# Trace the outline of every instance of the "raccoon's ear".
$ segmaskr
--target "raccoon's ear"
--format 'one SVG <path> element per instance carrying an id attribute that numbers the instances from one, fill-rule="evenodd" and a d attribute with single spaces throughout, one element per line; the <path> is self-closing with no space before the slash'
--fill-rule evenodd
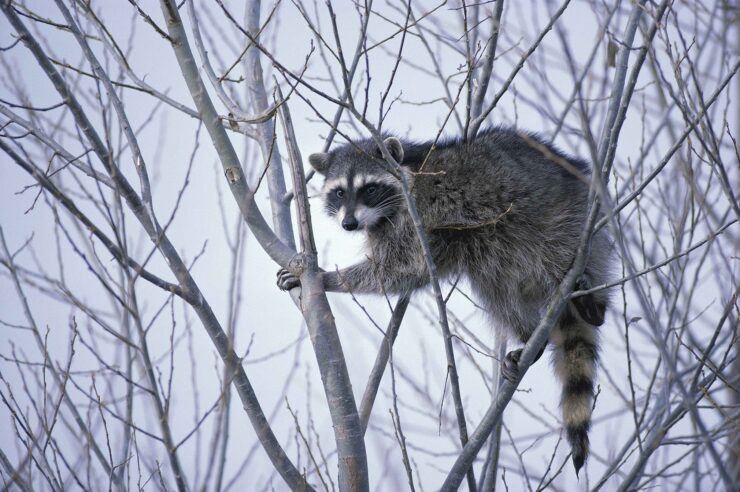
<path id="1" fill-rule="evenodd" d="M 404 152 L 403 147 L 401 142 L 398 138 L 394 137 L 389 137 L 384 140 L 385 147 L 386 146 L 391 154 L 398 164 L 402 163 L 404 156 Z"/>
<path id="2" fill-rule="evenodd" d="M 309 164 L 313 167 L 315 171 L 321 174 L 325 174 L 328 168 L 329 162 L 329 154 L 324 152 L 314 153 L 309 156 Z"/>

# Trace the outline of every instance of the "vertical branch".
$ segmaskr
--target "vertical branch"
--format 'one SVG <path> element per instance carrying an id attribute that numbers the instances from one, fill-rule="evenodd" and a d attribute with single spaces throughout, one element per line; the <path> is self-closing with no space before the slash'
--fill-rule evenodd
<path id="1" fill-rule="evenodd" d="M 463 37 L 465 45 L 465 62 L 467 69 L 467 75 L 464 81 L 466 94 L 465 117 L 465 126 L 463 132 L 463 138 L 468 139 L 470 122 L 473 115 L 472 111 L 474 92 L 474 73 L 476 70 L 472 44 L 470 37 L 470 30 L 473 29 L 477 32 L 477 26 L 470 28 L 468 20 L 468 9 L 465 0 L 461 0 L 461 7 L 463 26 Z"/>
<path id="2" fill-rule="evenodd" d="M 300 306 L 308 327 L 319 367 L 333 425 L 339 462 L 339 488 L 343 491 L 355 490 L 360 491 L 369 490 L 368 472 L 363 430 L 355 402 L 348 371 L 332 313 L 325 293 L 314 240 L 303 168 L 287 104 L 283 101 L 279 110 L 290 158 L 302 253 L 300 269 L 301 292 Z M 282 95 L 278 88 L 278 97 L 282 100 Z"/>
<path id="3" fill-rule="evenodd" d="M 281 157 L 274 138 L 275 132 L 275 123 L 271 118 L 264 122 L 256 125 L 257 139 L 260 145 L 263 157 L 267 162 L 267 179 L 271 200 L 273 224 L 277 235 L 290 249 L 295 249 L 295 245 L 289 205 L 283 198 L 286 194 L 286 188 Z M 245 60 L 248 92 L 254 108 L 257 112 L 265 112 L 269 106 L 265 88 L 260 53 L 254 46 L 246 51 Z M 260 16 L 261 0 L 248 0 L 246 7 L 245 17 L 246 31 L 256 39 L 260 32 Z"/>
<path id="4" fill-rule="evenodd" d="M 501 450 L 501 435 L 503 420 L 503 416 L 496 425 L 489 439 L 489 446 L 488 453 L 481 475 L 481 482 L 478 488 L 484 492 L 495 491 L 496 485 L 496 480 Z M 496 387 L 492 394 L 497 395 L 503 381 L 500 368 L 500 361 L 503 360 L 506 354 L 506 340 L 502 336 L 497 336 L 496 340 L 495 351 L 498 357 L 493 360 L 493 375 Z"/>
<path id="5" fill-rule="evenodd" d="M 480 115 L 491 78 L 493 73 L 493 69 L 501 26 L 501 22 L 504 0 L 496 0 L 493 14 L 490 18 L 491 22 L 491 34 L 487 44 L 485 53 L 483 59 L 483 66 L 480 72 L 480 76 L 475 78 L 478 83 L 478 87 L 476 88 L 470 114 L 473 119 Z"/>

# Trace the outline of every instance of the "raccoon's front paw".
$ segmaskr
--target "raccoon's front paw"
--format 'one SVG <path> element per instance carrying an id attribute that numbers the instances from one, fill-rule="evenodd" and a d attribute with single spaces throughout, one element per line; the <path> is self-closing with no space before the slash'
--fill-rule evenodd
<path id="1" fill-rule="evenodd" d="M 287 291 L 300 286 L 300 282 L 299 278 L 286 269 L 282 268 L 277 272 L 277 284 L 278 288 L 284 291 Z"/>
<path id="2" fill-rule="evenodd" d="M 501 365 L 502 374 L 504 378 L 510 382 L 515 383 L 519 378 L 519 362 L 523 349 L 518 349 L 507 353 Z"/>

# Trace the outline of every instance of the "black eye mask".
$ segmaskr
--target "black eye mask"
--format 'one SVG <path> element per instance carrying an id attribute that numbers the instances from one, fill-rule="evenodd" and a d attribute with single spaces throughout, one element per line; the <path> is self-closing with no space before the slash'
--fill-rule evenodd
<path id="1" fill-rule="evenodd" d="M 375 207 L 381 205 L 398 194 L 398 191 L 393 187 L 386 184 L 378 183 L 372 183 L 364 186 L 359 190 L 358 197 L 358 202 L 370 207 Z"/>
<path id="2" fill-rule="evenodd" d="M 325 207 L 328 215 L 333 216 L 337 213 L 340 207 L 341 207 L 346 196 L 346 192 L 340 188 L 335 188 L 328 192 L 325 197 Z M 336 193 L 340 191 L 343 193 Z M 340 197 L 339 195 L 343 195 Z"/>

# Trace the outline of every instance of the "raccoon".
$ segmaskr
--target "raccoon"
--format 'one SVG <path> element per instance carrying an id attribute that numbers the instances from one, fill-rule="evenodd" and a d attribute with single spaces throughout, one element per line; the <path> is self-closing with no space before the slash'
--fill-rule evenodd
<path id="1" fill-rule="evenodd" d="M 537 136 L 507 128 L 491 128 L 469 141 L 454 139 L 443 142 L 411 142 L 388 136 L 384 142 L 410 183 L 440 279 L 465 275 L 496 328 L 526 344 L 539 322 L 544 307 L 572 263 L 586 217 L 590 167 L 585 161 L 566 155 Z M 323 193 L 326 210 L 346 231 L 363 231 L 367 238 L 367 260 L 342 270 L 322 272 L 326 291 L 397 294 L 424 288 L 430 281 L 420 244 L 397 177 L 390 173 L 373 139 L 364 139 L 338 146 L 329 152 L 309 155 L 310 165 L 325 178 Z M 561 409 L 577 475 L 589 453 L 588 437 L 594 396 L 594 379 L 598 356 L 598 334 L 595 328 L 603 324 L 609 300 L 605 290 L 571 300 L 550 337 L 554 369 L 562 384 Z M 604 228 L 593 236 L 590 256 L 578 289 L 607 282 L 609 275 L 611 240 Z M 514 382 L 519 376 L 517 367 L 522 348 L 508 353 L 501 366 L 504 377 Z M 278 286 L 285 291 L 299 285 L 298 279 L 285 269 L 278 271 Z"/>

